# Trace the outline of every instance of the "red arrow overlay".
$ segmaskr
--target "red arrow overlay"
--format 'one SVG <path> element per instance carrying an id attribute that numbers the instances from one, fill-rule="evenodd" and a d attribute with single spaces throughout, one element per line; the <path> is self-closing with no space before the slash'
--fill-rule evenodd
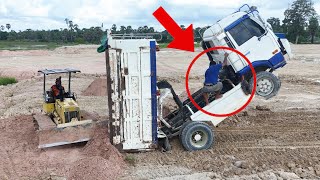
<path id="1" fill-rule="evenodd" d="M 172 48 L 182 50 L 194 52 L 194 42 L 193 25 L 191 24 L 186 30 L 182 30 L 179 26 L 170 16 L 161 6 L 153 13 L 154 16 L 162 25 L 174 39 L 168 46 L 168 48 Z"/>

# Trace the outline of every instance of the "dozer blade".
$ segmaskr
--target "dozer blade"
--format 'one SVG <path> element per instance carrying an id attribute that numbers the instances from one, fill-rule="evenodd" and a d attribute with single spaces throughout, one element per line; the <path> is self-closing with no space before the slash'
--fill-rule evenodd
<path id="1" fill-rule="evenodd" d="M 86 120 L 63 124 L 65 125 L 59 125 L 57 126 L 51 119 L 51 118 L 46 115 L 40 114 L 36 114 L 38 115 L 34 115 L 35 124 L 39 141 L 39 144 L 38 148 L 46 148 L 76 143 L 89 141 L 92 138 L 93 134 L 93 125 L 92 120 Z"/>

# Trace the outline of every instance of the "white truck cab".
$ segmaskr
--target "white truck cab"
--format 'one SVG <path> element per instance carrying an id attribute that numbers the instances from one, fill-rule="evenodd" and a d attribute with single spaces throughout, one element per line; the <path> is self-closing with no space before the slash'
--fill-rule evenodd
<path id="1" fill-rule="evenodd" d="M 280 81 L 276 76 L 272 74 L 273 71 L 286 65 L 286 59 L 285 55 L 291 56 L 291 49 L 288 41 L 283 34 L 275 34 L 273 31 L 271 26 L 261 18 L 256 7 L 251 7 L 245 3 L 239 10 L 228 16 L 220 20 L 215 24 L 206 30 L 203 34 L 202 48 L 205 50 L 217 46 L 226 46 L 238 50 L 249 59 L 256 71 L 257 75 L 257 94 L 268 99 L 276 95 L 280 88 Z M 247 62 L 236 53 L 231 53 L 228 59 L 229 63 L 228 73 L 235 76 L 238 78 L 245 74 L 246 79 L 252 83 L 252 74 Z M 209 60 L 218 62 L 222 59 L 215 59 L 215 55 L 226 53 L 222 50 L 207 52 Z"/>

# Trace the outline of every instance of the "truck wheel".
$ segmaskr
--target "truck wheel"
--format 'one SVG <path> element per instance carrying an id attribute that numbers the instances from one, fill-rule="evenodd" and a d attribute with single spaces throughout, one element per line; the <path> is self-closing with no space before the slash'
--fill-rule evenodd
<path id="1" fill-rule="evenodd" d="M 182 132 L 185 127 L 189 124 L 193 122 L 194 121 L 189 120 L 185 122 L 181 127 L 179 131 L 179 139 L 181 143 L 182 141 L 181 136 L 182 138 Z"/>
<path id="2" fill-rule="evenodd" d="M 277 95 L 277 94 L 280 89 L 281 83 L 279 79 L 273 74 L 269 72 L 265 71 L 263 71 L 257 73 L 257 85 L 256 94 L 265 98 L 265 99 L 269 99 Z M 251 78 L 250 83 L 251 90 L 252 90 L 253 84 L 253 78 Z"/>
<path id="3" fill-rule="evenodd" d="M 182 130 L 180 138 L 181 143 L 185 149 L 189 151 L 193 151 L 209 149 L 212 145 L 214 141 L 214 135 L 211 127 L 205 123 L 201 122 L 192 122 L 188 124 L 182 129 Z"/>

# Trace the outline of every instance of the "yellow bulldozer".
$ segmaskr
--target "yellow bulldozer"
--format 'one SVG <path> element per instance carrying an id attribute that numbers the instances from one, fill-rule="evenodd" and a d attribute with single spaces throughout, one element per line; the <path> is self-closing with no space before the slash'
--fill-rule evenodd
<path id="1" fill-rule="evenodd" d="M 76 100 L 76 95 L 71 90 L 71 75 L 76 73 L 80 73 L 80 70 L 73 69 L 67 68 L 69 69 L 51 69 L 39 70 L 38 72 L 43 74 L 44 78 L 43 93 L 44 98 L 43 105 L 43 109 L 41 114 L 35 114 L 34 117 L 36 128 L 37 133 L 39 138 L 39 148 L 46 148 L 76 143 L 89 141 L 93 134 L 93 119 L 84 119 L 89 115 L 79 110 L 80 108 Z M 56 83 L 50 89 L 46 89 L 46 77 L 49 75 L 54 75 L 58 74 L 68 74 L 68 90 L 66 93 L 61 83 L 61 76 L 56 79 Z"/>

